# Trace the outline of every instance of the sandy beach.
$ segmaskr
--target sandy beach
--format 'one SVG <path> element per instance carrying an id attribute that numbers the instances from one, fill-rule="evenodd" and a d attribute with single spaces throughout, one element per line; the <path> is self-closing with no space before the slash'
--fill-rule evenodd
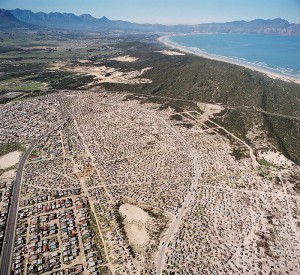
<path id="1" fill-rule="evenodd" d="M 269 70 L 263 67 L 259 67 L 258 65 L 254 65 L 253 63 L 232 58 L 204 52 L 201 50 L 197 48 L 187 47 L 182 46 L 176 43 L 171 41 L 170 38 L 173 35 L 165 35 L 167 36 L 162 36 L 157 40 L 170 48 L 178 50 L 182 52 L 191 54 L 199 56 L 205 58 L 218 61 L 225 62 L 237 65 L 266 74 L 268 76 L 274 79 L 279 79 L 284 81 L 297 83 L 300 84 L 300 80 L 299 78 L 295 78 L 291 76 L 282 75 L 279 73 L 272 71 L 271 69 Z"/>

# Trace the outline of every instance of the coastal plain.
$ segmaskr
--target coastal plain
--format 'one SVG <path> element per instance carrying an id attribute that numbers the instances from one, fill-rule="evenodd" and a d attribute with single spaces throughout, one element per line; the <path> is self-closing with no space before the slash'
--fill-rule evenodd
<path id="1" fill-rule="evenodd" d="M 238 66 L 195 56 L 164 46 L 157 41 L 158 35 L 150 34 L 115 35 L 41 30 L 27 34 L 3 32 L 0 59 L 1 120 L 0 137 L 1 160 L 18 156 L 31 150 L 23 168 L 17 211 L 17 220 L 11 259 L 12 274 L 248 274 L 300 274 L 300 242 L 300 129 L 299 84 L 270 78 L 266 75 Z M 16 198 L 12 194 L 15 174 L 20 169 L 13 160 L 9 166 L 1 166 L 1 224 L 4 229 L 9 206 Z"/>

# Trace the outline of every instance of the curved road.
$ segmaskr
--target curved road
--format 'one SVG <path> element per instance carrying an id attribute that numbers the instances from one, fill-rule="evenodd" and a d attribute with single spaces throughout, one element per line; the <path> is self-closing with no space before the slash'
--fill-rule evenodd
<path id="1" fill-rule="evenodd" d="M 13 186 L 13 191 L 11 199 L 12 202 L 9 207 L 8 215 L 6 225 L 4 240 L 2 248 L 1 255 L 0 274 L 5 275 L 10 274 L 11 265 L 11 261 L 14 245 L 14 239 L 17 220 L 18 206 L 21 184 L 22 174 L 25 163 L 38 141 L 35 141 L 27 150 L 23 156 L 18 166 L 15 182 Z"/>

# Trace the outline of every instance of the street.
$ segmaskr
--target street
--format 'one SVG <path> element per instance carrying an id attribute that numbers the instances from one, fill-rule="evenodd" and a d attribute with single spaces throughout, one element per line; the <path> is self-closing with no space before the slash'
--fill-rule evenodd
<path id="1" fill-rule="evenodd" d="M 14 237 L 17 220 L 18 205 L 21 186 L 22 173 L 24 168 L 25 163 L 27 159 L 33 150 L 37 142 L 36 141 L 29 147 L 23 156 L 19 164 L 17 171 L 16 178 L 14 183 L 12 196 L 13 198 L 12 202 L 9 207 L 8 217 L 7 220 L 5 232 L 4 241 L 1 253 L 1 263 L 0 274 L 5 275 L 10 274 L 11 264 L 11 259 L 13 251 L 14 245 Z"/>

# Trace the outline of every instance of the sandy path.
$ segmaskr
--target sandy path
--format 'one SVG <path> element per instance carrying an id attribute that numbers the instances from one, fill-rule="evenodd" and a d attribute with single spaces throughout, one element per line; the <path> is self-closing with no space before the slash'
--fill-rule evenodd
<path id="1" fill-rule="evenodd" d="M 288 195 L 286 183 L 285 185 L 282 179 L 282 175 L 281 174 L 278 176 L 282 185 L 284 189 L 284 194 L 285 194 L 284 198 L 285 198 L 288 209 L 288 213 L 290 221 L 290 223 L 291 227 L 294 232 L 295 235 L 299 242 L 300 238 L 300 236 L 299 231 L 295 223 L 295 221 L 293 217 Z"/>
<path id="2" fill-rule="evenodd" d="M 78 134 L 81 138 L 82 139 L 84 148 L 86 152 L 86 155 L 90 157 L 92 161 L 93 166 L 96 167 L 94 164 L 95 162 L 94 156 L 91 153 L 86 143 L 85 144 L 85 139 L 84 135 L 80 130 L 80 128 L 76 119 L 74 115 L 74 111 L 73 109 L 69 110 L 69 109 L 63 98 L 62 97 L 59 99 L 59 103 L 67 118 L 72 119 L 74 122 L 75 128 Z M 104 237 L 102 233 L 100 224 L 97 215 L 94 204 L 90 203 L 91 210 L 95 218 L 100 238 L 103 245 L 105 256 L 107 260 L 107 265 L 113 275 L 117 272 L 116 271 L 110 259 L 107 246 L 105 242 Z M 85 181 L 81 178 L 80 177 L 80 182 L 83 192 L 84 196 L 88 197 L 89 199 L 88 193 L 88 189 L 84 182 Z M 77 165 L 73 157 L 71 159 L 76 170 L 80 171 L 79 170 Z M 107 190 L 106 186 L 100 185 L 103 186 L 109 198 L 111 199 L 110 195 Z M 99 170 L 95 168 L 96 171 L 99 177 Z"/>
<path id="3" fill-rule="evenodd" d="M 183 203 L 176 216 L 169 227 L 159 247 L 155 263 L 156 267 L 156 274 L 158 275 L 162 274 L 165 262 L 165 258 L 168 245 L 175 234 L 178 230 L 182 219 L 185 214 L 190 203 L 194 196 L 198 183 L 200 175 L 200 168 L 197 159 L 196 153 L 189 143 L 185 140 L 177 130 L 172 127 L 164 120 L 159 117 L 154 115 L 148 111 L 149 115 L 153 117 L 159 121 L 177 137 L 184 145 L 192 161 L 193 168 L 194 174 L 189 192 L 187 193 Z"/>
<path id="4" fill-rule="evenodd" d="M 243 109 L 247 111 L 254 111 L 266 114 L 273 116 L 276 116 L 289 119 L 298 120 L 300 121 L 300 117 L 298 117 L 290 116 L 278 113 L 269 112 L 261 109 L 261 108 L 253 106 L 247 106 L 245 105 L 241 106 L 237 106 L 222 104 L 220 104 L 220 107 L 224 108 L 235 109 Z M 157 98 L 175 101 L 184 102 L 194 103 L 198 105 L 199 104 L 210 104 L 206 102 L 200 102 L 198 101 L 185 99 L 172 97 L 162 96 L 155 95 L 155 96 L 144 94 L 138 93 L 134 93 L 134 95 L 147 98 Z M 106 93 L 116 93 L 113 91 L 106 91 Z M 57 90 L 62 92 L 65 90 Z M 81 91 L 84 92 L 84 90 Z M 66 95 L 69 96 L 71 95 Z"/>
<path id="5" fill-rule="evenodd" d="M 221 129 L 234 138 L 245 146 L 249 151 L 250 157 L 252 161 L 252 165 L 254 169 L 256 169 L 258 165 L 257 161 L 252 148 L 246 143 L 242 140 L 230 132 L 226 129 L 209 119 L 206 120 L 213 124 L 218 128 Z M 200 113 L 196 111 L 191 111 L 193 112 L 185 112 L 183 113 L 187 114 L 193 119 L 201 124 L 207 126 L 193 116 L 191 113 L 195 113 L 201 117 L 201 115 Z"/>
<path id="6" fill-rule="evenodd" d="M 115 274 L 115 269 L 110 259 L 107 246 L 106 245 L 103 234 L 102 233 L 101 228 L 97 215 L 94 204 L 90 202 L 91 211 L 92 211 L 96 221 L 98 230 L 103 246 L 105 254 L 108 264 L 107 264 L 110 270 L 113 275 Z M 95 161 L 94 157 L 91 153 L 86 143 L 85 142 L 85 138 L 83 134 L 80 130 L 79 126 L 75 117 L 73 115 L 74 124 L 79 136 L 82 138 L 83 143 L 85 150 L 87 154 L 91 159 L 93 166 L 96 167 L 95 165 Z M 88 198 L 88 190 L 85 184 L 81 181 L 82 187 L 84 193 Z M 103 186 L 109 198 L 111 199 L 110 195 L 107 190 L 105 185 Z M 99 170 L 95 168 L 96 171 L 99 177 Z"/>

